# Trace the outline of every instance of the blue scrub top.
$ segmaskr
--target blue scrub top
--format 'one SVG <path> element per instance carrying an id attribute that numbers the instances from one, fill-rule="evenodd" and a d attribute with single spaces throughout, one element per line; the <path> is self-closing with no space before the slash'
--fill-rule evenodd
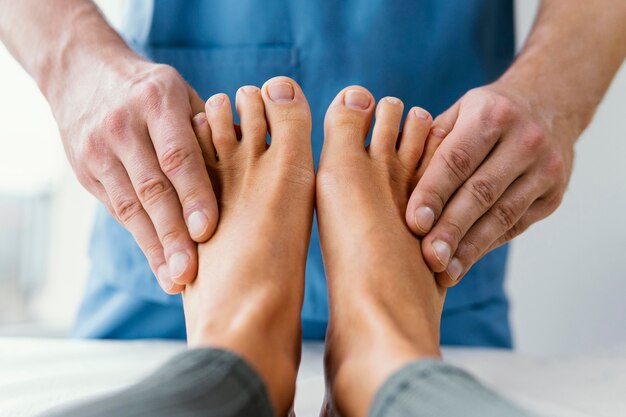
<path id="1" fill-rule="evenodd" d="M 514 50 L 513 0 L 315 0 L 191 0 L 131 1 L 123 33 L 126 39 L 137 51 L 155 61 L 173 65 L 205 99 L 215 93 L 224 92 L 233 97 L 238 88 L 247 84 L 260 86 L 269 78 L 279 75 L 291 76 L 300 84 L 310 104 L 313 120 L 312 144 L 316 165 L 323 145 L 323 119 L 328 106 L 340 89 L 352 84 L 364 85 L 378 98 L 389 95 L 401 98 L 408 107 L 419 104 L 436 115 L 445 110 L 469 89 L 489 83 L 498 77 L 512 61 Z M 185 338 L 181 296 L 169 296 L 161 291 L 145 258 L 131 235 L 101 207 L 98 213 L 91 244 L 92 269 L 74 331 L 75 336 L 102 338 Z M 442 320 L 442 343 L 451 344 L 511 347 L 511 338 L 508 320 L 508 305 L 503 286 L 507 250 L 506 246 L 490 253 L 474 266 L 461 283 L 448 292 Z M 317 228 L 314 224 L 306 268 L 306 289 L 302 317 L 304 338 L 324 338 L 328 315 L 327 291 Z"/>

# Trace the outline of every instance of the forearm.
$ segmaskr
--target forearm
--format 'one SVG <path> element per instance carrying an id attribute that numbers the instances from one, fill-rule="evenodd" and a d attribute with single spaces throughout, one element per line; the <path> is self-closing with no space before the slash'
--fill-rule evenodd
<path id="1" fill-rule="evenodd" d="M 515 62 L 498 82 L 507 86 L 530 92 L 531 105 L 541 108 L 550 128 L 569 131 L 567 135 L 574 141 L 590 121 L 599 103 L 626 56 L 626 3 L 622 0 L 594 0 L 573 2 L 569 0 L 543 0 L 534 27 L 524 47 Z"/>
<path id="2" fill-rule="evenodd" d="M 100 64 L 115 65 L 122 61 L 113 58 L 127 58 L 140 59 L 126 45 L 119 35 L 108 24 L 92 1 L 84 0 L 62 0 L 52 1 L 24 0 L 17 1 L 0 0 L 0 38 L 22 66 L 30 73 L 51 103 L 61 100 L 67 83 L 87 74 L 93 75 Z"/>

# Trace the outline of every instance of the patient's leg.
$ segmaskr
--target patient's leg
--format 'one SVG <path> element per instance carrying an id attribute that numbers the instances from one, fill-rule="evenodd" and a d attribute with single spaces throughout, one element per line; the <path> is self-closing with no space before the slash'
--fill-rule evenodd
<path id="1" fill-rule="evenodd" d="M 421 255 L 420 243 L 407 228 L 404 216 L 407 200 L 424 166 L 418 167 L 418 159 L 422 165 L 432 156 L 433 146 L 426 146 L 426 154 L 421 156 L 431 123 L 430 117 L 420 109 L 411 109 L 398 139 L 403 104 L 397 99 L 382 99 L 376 110 L 376 122 L 368 150 L 364 145 L 374 109 L 374 99 L 364 88 L 352 87 L 341 92 L 331 105 L 326 118 L 326 137 L 317 180 L 317 210 L 329 291 L 331 317 L 327 341 L 326 367 L 329 393 L 324 414 L 333 415 L 333 406 L 346 417 L 369 415 L 373 417 L 438 416 L 525 416 L 529 415 L 482 386 L 466 372 L 439 361 L 439 326 L 445 290 L 437 286 Z"/>
<path id="2" fill-rule="evenodd" d="M 300 311 L 303 297 L 305 265 L 313 213 L 314 175 L 310 139 L 311 120 L 308 105 L 302 91 L 294 81 L 284 77 L 271 79 L 261 90 L 255 87 L 244 87 L 238 91 L 236 105 L 241 121 L 240 133 L 234 129 L 230 103 L 225 95 L 213 96 L 206 104 L 206 124 L 199 115 L 194 121 L 214 187 L 217 191 L 220 218 L 216 233 L 207 243 L 199 245 L 199 271 L 197 279 L 185 289 L 183 295 L 189 346 L 222 348 L 239 354 L 259 373 L 265 383 L 277 415 L 285 415 L 293 401 L 300 351 Z M 271 146 L 266 145 L 266 136 L 271 131 Z"/>

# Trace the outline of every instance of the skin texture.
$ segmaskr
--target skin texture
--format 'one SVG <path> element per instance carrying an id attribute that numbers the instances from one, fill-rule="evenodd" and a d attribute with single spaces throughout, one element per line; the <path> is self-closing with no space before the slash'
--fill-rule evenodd
<path id="1" fill-rule="evenodd" d="M 303 93 L 294 81 L 282 76 L 268 81 L 261 89 L 249 86 L 239 89 L 236 104 L 241 120 L 241 129 L 235 128 L 228 97 L 220 93 L 207 101 L 206 112 L 194 117 L 194 129 L 206 159 L 207 169 L 215 187 L 221 215 L 214 237 L 199 246 L 199 275 L 183 292 L 189 347 L 211 346 L 232 350 L 247 360 L 264 379 L 277 416 L 286 416 L 292 408 L 300 349 L 300 316 L 304 287 L 304 273 L 312 220 L 315 189 L 323 252 L 329 283 L 331 320 L 327 340 L 326 365 L 328 392 L 323 415 L 365 416 L 379 388 L 395 370 L 419 358 L 439 357 L 439 324 L 446 289 L 438 286 L 420 253 L 420 242 L 407 227 L 403 217 L 408 198 L 420 175 L 418 165 L 426 165 L 435 150 L 424 145 L 433 119 L 421 108 L 411 108 L 399 136 L 403 105 L 397 98 L 383 98 L 376 109 L 377 121 L 369 150 L 364 144 L 374 111 L 374 98 L 363 87 L 349 87 L 340 93 L 328 109 L 325 128 L 326 139 L 317 179 L 314 174 L 310 143 L 311 117 Z M 266 131 L 271 131 L 271 146 L 266 144 Z"/>
<path id="2" fill-rule="evenodd" d="M 236 104 L 241 122 L 240 136 L 234 126 L 230 103 L 226 95 L 219 94 L 209 99 L 204 112 L 194 118 L 195 130 L 207 160 L 207 168 L 216 187 L 221 217 L 215 235 L 207 242 L 199 245 L 199 273 L 193 283 L 187 285 L 183 293 L 189 347 L 213 346 L 232 350 L 247 360 L 259 373 L 266 383 L 277 416 L 285 416 L 292 406 L 301 344 L 300 315 L 304 290 L 304 274 L 313 214 L 315 180 L 311 147 L 311 118 L 307 102 L 298 85 L 288 78 L 278 77 L 267 82 L 262 88 L 247 86 L 238 91 Z M 271 130 L 271 146 L 266 145 L 266 133 Z"/>
<path id="3" fill-rule="evenodd" d="M 432 121 L 422 109 L 411 108 L 399 136 L 403 105 L 397 98 L 384 98 L 378 103 L 371 143 L 366 150 L 365 143 L 374 112 L 375 100 L 365 88 L 354 86 L 341 91 L 328 109 L 325 122 L 325 141 L 316 182 L 316 204 L 320 236 L 329 291 L 330 319 L 326 342 L 327 399 L 322 415 L 366 416 L 376 392 L 389 376 L 408 362 L 427 357 L 439 357 L 439 324 L 446 290 L 438 285 L 421 255 L 420 242 L 411 232 L 404 221 L 404 214 L 410 193 L 420 177 L 419 165 L 427 166 L 431 153 L 422 155 Z"/>
<path id="4" fill-rule="evenodd" d="M 27 1 L 13 2 L 0 0 L 0 38 L 17 59 L 37 82 L 50 104 L 59 127 L 66 153 L 80 183 L 103 203 L 120 223 L 131 232 L 146 256 L 162 288 L 168 293 L 177 293 L 197 275 L 197 242 L 205 242 L 214 232 L 218 217 L 217 205 L 213 191 L 191 123 L 192 116 L 204 108 L 204 103 L 173 68 L 147 62 L 130 50 L 119 36 L 105 21 L 98 10 L 89 0 L 63 0 L 52 2 Z"/>
<path id="5" fill-rule="evenodd" d="M 580 2 L 561 0 L 542 1 L 534 28 L 524 48 L 508 71 L 494 83 L 470 91 L 449 109 L 435 119 L 429 140 L 442 144 L 412 194 L 406 213 L 407 224 L 422 240 L 423 256 L 441 285 L 454 286 L 474 263 L 491 250 L 504 244 L 523 232 L 531 225 L 552 213 L 560 205 L 572 170 L 575 141 L 590 121 L 597 106 L 626 55 L 626 3 L 621 0 L 599 0 Z"/>

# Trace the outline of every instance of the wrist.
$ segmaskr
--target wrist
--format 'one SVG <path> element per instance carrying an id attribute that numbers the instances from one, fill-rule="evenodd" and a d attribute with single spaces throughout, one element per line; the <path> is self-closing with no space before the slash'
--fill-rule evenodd
<path id="1" fill-rule="evenodd" d="M 551 72 L 540 64 L 519 60 L 492 85 L 498 90 L 508 95 L 513 95 L 529 114 L 534 114 L 551 132 L 559 132 L 559 136 L 573 145 L 577 139 L 590 122 L 600 100 L 600 96 L 596 99 L 581 92 L 581 86 L 571 85 L 556 72 Z"/>
<path id="2" fill-rule="evenodd" d="M 130 73 L 130 67 L 146 63 L 146 61 L 129 48 L 121 37 L 106 23 L 98 10 L 91 4 L 85 4 L 73 11 L 66 22 L 67 29 L 59 31 L 58 36 L 40 54 L 35 67 L 34 76 L 41 90 L 48 100 L 53 109 L 60 103 L 64 101 L 66 94 L 74 88 L 85 88 L 86 83 L 95 83 L 100 75 L 104 72 Z"/>

